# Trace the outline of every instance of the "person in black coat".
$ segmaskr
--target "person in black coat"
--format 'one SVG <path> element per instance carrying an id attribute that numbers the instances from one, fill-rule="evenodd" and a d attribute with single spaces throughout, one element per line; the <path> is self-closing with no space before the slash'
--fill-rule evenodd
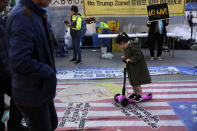
<path id="1" fill-rule="evenodd" d="M 6 94 L 9 96 L 11 96 L 10 105 L 9 115 L 9 119 L 7 123 L 7 130 L 10 131 L 27 131 L 27 128 L 22 125 L 21 122 L 21 121 L 23 117 L 21 113 L 19 112 L 14 103 L 12 97 L 12 90 L 11 92 L 12 86 L 12 81 L 10 73 L 10 70 L 8 62 L 8 55 L 7 42 L 7 38 L 5 32 L 5 28 L 6 20 L 0 17 L 0 131 L 5 131 L 5 125 L 1 120 L 5 111 L 4 102 L 4 95 Z M 2 12 L 8 4 L 8 0 L 0 0 L 0 12 Z"/>
<path id="2" fill-rule="evenodd" d="M 52 45 L 54 44 L 55 40 L 52 31 L 48 22 L 46 12 L 43 8 L 47 8 L 50 3 L 50 0 L 20 0 L 20 2 L 13 8 L 8 17 L 6 24 L 6 31 L 8 39 L 9 59 L 9 63 L 11 71 L 12 83 L 12 94 L 14 102 L 16 106 L 22 114 L 29 129 L 29 131 L 53 131 L 57 128 L 58 122 L 57 114 L 55 109 L 54 100 L 56 92 L 56 86 L 57 82 L 56 75 L 56 71 Z"/>
<path id="3" fill-rule="evenodd" d="M 193 30 L 193 21 L 192 20 L 194 16 L 193 15 L 191 10 L 187 17 L 188 22 L 191 29 L 191 38 L 192 40 Z"/>
<path id="4" fill-rule="evenodd" d="M 151 22 L 149 20 L 147 23 L 148 28 L 149 26 L 148 38 L 150 49 L 150 60 L 154 60 L 154 55 L 155 45 L 157 41 L 158 47 L 157 54 L 157 58 L 158 60 L 162 60 L 161 56 L 162 54 L 162 48 L 164 39 L 166 36 L 166 26 L 168 25 L 169 21 L 168 19 L 164 20 L 160 20 Z"/>

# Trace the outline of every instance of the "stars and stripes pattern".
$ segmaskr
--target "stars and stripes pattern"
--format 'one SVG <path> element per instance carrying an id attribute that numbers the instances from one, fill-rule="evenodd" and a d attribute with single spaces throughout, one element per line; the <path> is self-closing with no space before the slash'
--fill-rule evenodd
<path id="1" fill-rule="evenodd" d="M 187 130 L 183 122 L 182 122 L 171 108 L 168 102 L 173 101 L 197 101 L 197 81 L 162 81 L 158 82 L 154 82 L 150 84 L 142 85 L 143 93 L 153 92 L 153 99 L 148 101 L 134 104 L 129 104 L 128 107 L 122 108 L 118 103 L 114 103 L 113 99 L 108 99 L 96 101 L 87 100 L 87 102 L 83 103 L 65 103 L 60 100 L 56 98 L 55 100 L 55 104 L 59 121 L 59 126 L 57 131 L 70 130 L 85 130 L 100 131 L 100 130 L 107 131 L 153 131 L 151 130 L 160 131 L 185 131 Z M 75 85 L 85 84 L 83 83 L 79 83 L 59 82 L 57 88 L 57 92 Z M 127 82 L 127 87 L 128 93 L 132 93 L 132 87 Z M 118 82 L 112 82 L 115 84 L 122 86 L 122 83 Z M 156 126 L 151 126 L 151 123 Z M 65 123 L 61 125 L 62 121 Z M 153 119 L 154 116 L 157 119 Z M 80 127 L 82 124 L 82 129 Z M 78 109 L 75 108 L 78 106 Z M 63 116 L 67 115 L 67 117 Z M 83 115 L 85 116 L 82 118 Z M 84 121 L 80 120 L 83 119 Z M 70 108 L 70 110 L 67 109 Z M 75 111 L 78 110 L 78 112 Z"/>

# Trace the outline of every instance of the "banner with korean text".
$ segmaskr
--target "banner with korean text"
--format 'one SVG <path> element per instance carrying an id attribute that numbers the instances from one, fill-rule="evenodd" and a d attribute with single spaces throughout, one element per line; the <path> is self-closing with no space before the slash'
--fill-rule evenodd
<path id="1" fill-rule="evenodd" d="M 185 6 L 186 0 L 83 0 L 84 10 L 84 14 L 87 16 L 147 16 L 147 6 L 151 5 L 167 3 L 168 4 L 169 12 L 170 15 L 184 15 L 185 10 Z"/>
<path id="2" fill-rule="evenodd" d="M 83 2 L 83 0 L 51 0 L 50 5 L 50 7 L 62 7 L 75 5 L 78 6 L 82 6 Z"/>

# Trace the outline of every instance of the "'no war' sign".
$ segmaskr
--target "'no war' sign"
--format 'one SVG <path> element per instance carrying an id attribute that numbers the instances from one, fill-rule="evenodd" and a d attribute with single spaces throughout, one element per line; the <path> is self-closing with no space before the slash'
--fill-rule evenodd
<path id="1" fill-rule="evenodd" d="M 147 6 L 147 11 L 149 19 L 149 21 L 154 21 L 162 19 L 166 19 L 169 18 L 169 12 L 167 3 L 163 3 L 165 4 L 159 4 Z"/>

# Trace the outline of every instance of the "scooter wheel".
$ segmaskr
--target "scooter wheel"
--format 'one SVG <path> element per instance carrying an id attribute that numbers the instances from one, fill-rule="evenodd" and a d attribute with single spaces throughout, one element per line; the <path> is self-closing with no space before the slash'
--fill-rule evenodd
<path id="1" fill-rule="evenodd" d="M 119 99 L 115 98 L 121 94 L 116 94 L 114 97 L 114 101 L 118 102 L 118 100 Z"/>
<path id="2" fill-rule="evenodd" d="M 125 107 L 128 105 L 128 101 L 125 97 L 121 102 L 121 104 L 124 108 Z"/>

